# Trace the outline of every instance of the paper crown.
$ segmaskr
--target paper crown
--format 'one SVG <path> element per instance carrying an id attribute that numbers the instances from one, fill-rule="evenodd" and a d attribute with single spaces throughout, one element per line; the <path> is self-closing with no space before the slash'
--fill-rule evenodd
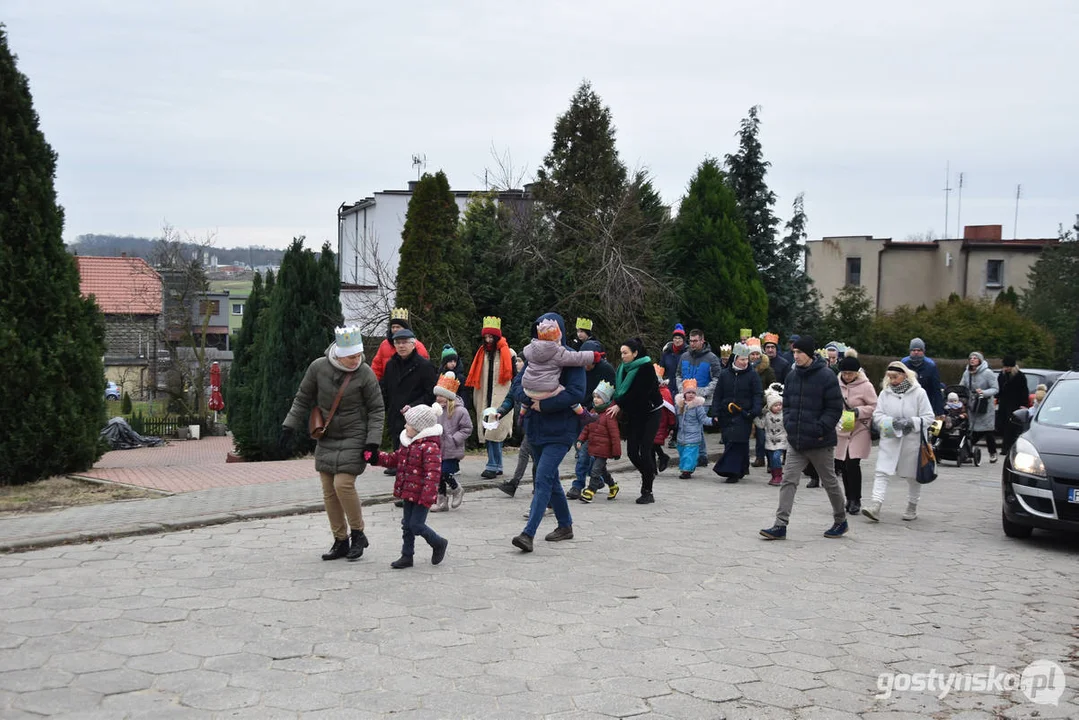
<path id="1" fill-rule="evenodd" d="M 740 331 L 740 338 L 747 338 L 752 336 L 752 330 L 748 328 L 742 328 Z"/>
<path id="2" fill-rule="evenodd" d="M 663 379 L 665 376 L 665 370 L 663 366 L 658 364 L 653 364 L 654 368 L 658 378 Z"/>
<path id="3" fill-rule="evenodd" d="M 698 382 L 694 379 L 690 378 L 684 380 L 682 386 L 682 392 L 686 393 L 691 391 L 695 393 L 698 391 Z"/>
<path id="4" fill-rule="evenodd" d="M 774 344 L 778 346 L 779 340 L 778 334 L 772 333 L 766 333 L 762 336 L 763 344 L 765 345 L 770 344 Z"/>
<path id="5" fill-rule="evenodd" d="M 751 352 L 761 352 L 761 342 L 759 338 L 751 337 L 746 340 L 745 344 L 749 347 Z"/>
<path id="6" fill-rule="evenodd" d="M 541 340 L 554 341 L 561 339 L 562 335 L 561 329 L 556 320 L 549 318 L 540 321 L 537 326 L 537 338 Z"/>
<path id="7" fill-rule="evenodd" d="M 499 317 L 491 316 L 483 317 L 482 327 L 484 332 L 488 330 L 501 330 L 501 320 Z"/>
<path id="8" fill-rule="evenodd" d="M 439 378 L 433 390 L 434 394 L 444 397 L 451 400 L 455 398 L 460 388 L 460 382 L 453 372 L 447 372 Z"/>
<path id="9" fill-rule="evenodd" d="M 360 328 L 355 326 L 348 327 L 339 327 L 335 329 L 335 342 L 336 346 L 335 355 L 338 357 L 347 357 L 363 351 L 363 340 Z"/>
<path id="10" fill-rule="evenodd" d="M 735 344 L 733 348 L 733 355 L 736 357 L 748 357 L 753 350 L 748 344 L 742 343 L 741 342 Z"/>
<path id="11" fill-rule="evenodd" d="M 591 319 L 580 317 L 578 317 L 576 321 L 576 328 L 591 331 L 593 328 L 593 322 Z"/>
<path id="12" fill-rule="evenodd" d="M 724 344 L 720 346 L 721 353 L 725 355 L 730 353 L 732 349 L 732 345 L 728 344 Z"/>
<path id="13" fill-rule="evenodd" d="M 408 309 L 404 308 L 393 308 L 390 314 L 390 318 L 391 322 L 394 320 L 403 320 L 407 322 L 409 321 L 409 313 Z"/>

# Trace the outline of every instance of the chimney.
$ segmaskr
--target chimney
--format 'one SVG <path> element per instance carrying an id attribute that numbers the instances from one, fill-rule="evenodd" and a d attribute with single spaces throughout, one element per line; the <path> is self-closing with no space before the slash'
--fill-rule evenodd
<path id="1" fill-rule="evenodd" d="M 415 192 L 419 181 L 414 181 L 410 180 L 408 183 L 408 190 L 411 194 Z"/>
<path id="2" fill-rule="evenodd" d="M 963 237 L 964 240 L 984 241 L 998 241 L 1002 240 L 1002 225 L 981 225 L 969 226 L 964 226 Z"/>

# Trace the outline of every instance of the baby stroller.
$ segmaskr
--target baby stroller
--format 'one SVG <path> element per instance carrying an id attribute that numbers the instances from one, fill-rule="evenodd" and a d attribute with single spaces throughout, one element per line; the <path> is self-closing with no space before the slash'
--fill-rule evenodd
<path id="1" fill-rule="evenodd" d="M 945 416 L 944 420 L 935 422 L 930 433 L 934 436 L 933 447 L 938 460 L 954 460 L 960 468 L 964 463 L 972 462 L 975 467 L 979 467 L 981 460 L 981 449 L 974 446 L 970 421 L 969 390 L 964 384 L 945 387 L 944 396 L 955 392 L 963 406 L 960 411 L 949 411 Z"/>

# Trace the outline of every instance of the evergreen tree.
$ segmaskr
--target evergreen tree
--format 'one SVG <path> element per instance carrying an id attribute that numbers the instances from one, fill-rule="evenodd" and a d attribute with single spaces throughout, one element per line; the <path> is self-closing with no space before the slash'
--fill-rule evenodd
<path id="1" fill-rule="evenodd" d="M 717 344 L 737 338 L 741 327 L 763 328 L 767 313 L 767 296 L 753 260 L 752 250 L 744 237 L 741 213 L 733 193 L 718 163 L 710 158 L 702 162 L 691 181 L 671 230 L 665 256 L 676 267 L 680 268 L 682 281 L 679 287 L 681 319 L 686 328 L 699 327 Z"/>
<path id="2" fill-rule="evenodd" d="M 232 432 L 236 449 L 241 456 L 249 457 L 254 449 L 252 444 L 255 440 L 255 422 L 251 378 L 257 376 L 259 358 L 255 344 L 257 323 L 265 303 L 261 273 L 255 272 L 252 288 L 244 307 L 244 314 L 240 330 L 233 344 L 233 360 L 224 392 L 229 428 Z"/>
<path id="3" fill-rule="evenodd" d="M 764 160 L 759 138 L 760 122 L 759 116 L 760 106 L 754 106 L 740 123 L 738 152 L 725 157 L 727 177 L 741 211 L 745 229 L 745 236 L 751 247 L 756 265 L 767 292 L 769 301 L 769 317 L 778 316 L 777 323 L 790 322 L 779 310 L 785 305 L 777 265 L 780 259 L 775 237 L 778 220 L 773 211 L 777 195 L 768 188 L 765 178 L 771 163 Z"/>
<path id="4" fill-rule="evenodd" d="M 823 335 L 819 340 L 821 347 L 827 342 L 838 341 L 865 352 L 870 346 L 871 338 L 870 328 L 875 316 L 873 301 L 864 286 L 846 285 L 835 296 L 825 312 L 822 322 Z"/>
<path id="5" fill-rule="evenodd" d="M 1055 367 L 1067 367 L 1079 360 L 1079 312 L 1079 283 L 1075 282 L 1079 274 L 1079 241 L 1065 241 L 1056 246 L 1045 249 L 1031 268 L 1028 278 L 1028 286 L 1020 302 L 1021 311 L 1024 316 L 1046 327 L 1054 340 L 1057 351 L 1053 361 Z"/>
<path id="6" fill-rule="evenodd" d="M 539 313 L 537 309 L 541 301 L 521 262 L 515 262 L 512 253 L 512 210 L 496 202 L 494 193 L 473 198 L 466 208 L 459 232 L 460 241 L 469 253 L 465 274 L 469 284 L 467 293 L 474 304 L 474 320 L 492 315 L 502 318 L 502 331 L 511 347 L 520 348 L 529 341 L 531 323 Z M 472 322 L 472 334 L 462 345 L 455 345 L 463 363 L 467 364 L 478 343 L 478 326 Z"/>
<path id="7" fill-rule="evenodd" d="M 274 460 L 312 449 L 315 443 L 307 437 L 296 437 L 293 448 L 278 448 L 282 424 L 308 365 L 324 353 L 333 340 L 335 326 L 340 323 L 338 285 L 327 281 L 327 272 L 337 276 L 333 263 L 321 263 L 310 250 L 303 248 L 304 237 L 294 240 L 284 256 L 273 289 L 264 295 L 266 304 L 259 314 L 254 344 L 258 357 L 256 376 L 247 375 L 244 382 L 252 387 L 253 407 L 252 424 L 254 431 L 249 441 L 250 451 L 244 456 L 251 460 Z M 327 297 L 332 286 L 333 298 Z"/>
<path id="8" fill-rule="evenodd" d="M 666 210 L 643 170 L 630 175 L 618 156 L 611 113 L 587 81 L 578 88 L 567 111 L 556 120 L 552 146 L 537 174 L 535 195 L 545 219 L 523 254 L 528 263 L 530 281 L 538 288 L 540 301 L 535 313 L 556 309 L 570 321 L 576 316 L 588 316 L 596 322 L 596 333 L 621 339 L 630 335 L 646 336 L 662 332 L 664 310 L 673 300 L 664 289 L 656 250 L 668 223 Z"/>
<path id="9" fill-rule="evenodd" d="M 1013 286 L 1008 286 L 1007 289 L 1002 292 L 996 297 L 995 302 L 997 304 L 1007 304 L 1014 308 L 1018 308 L 1019 304 L 1019 297 Z"/>
<path id="10" fill-rule="evenodd" d="M 615 131 L 610 110 L 593 90 L 588 81 L 581 84 L 572 98 L 569 109 L 557 118 L 552 137 L 552 147 L 537 172 L 535 196 L 541 206 L 548 228 L 539 238 L 541 245 L 533 253 L 534 279 L 542 293 L 542 311 L 557 309 L 567 317 L 593 314 L 595 307 L 578 292 L 589 283 L 593 256 L 605 229 L 609 227 L 626 194 L 627 170 L 619 158 L 615 143 Z"/>
<path id="11" fill-rule="evenodd" d="M 410 309 L 413 331 L 434 350 L 446 343 L 463 345 L 474 331 L 475 317 L 465 272 L 469 259 L 457 232 L 459 210 L 445 174 L 441 170 L 434 175 L 424 174 L 410 199 L 403 231 L 396 285 L 396 304 Z"/>
<path id="12" fill-rule="evenodd" d="M 94 300 L 81 298 L 79 275 L 75 260 L 66 252 L 62 238 L 63 212 L 57 201 L 54 184 L 57 157 L 40 130 L 27 79 L 17 68 L 16 59 L 9 49 L 6 32 L 0 24 L 0 372 L 14 390 L 4 392 L 0 404 L 0 484 L 21 484 L 54 475 L 88 469 L 101 454 L 99 434 L 106 420 L 104 367 L 104 319 Z"/>
<path id="13" fill-rule="evenodd" d="M 807 235 L 803 193 L 794 199 L 792 217 L 786 225 L 787 233 L 780 245 L 774 272 L 775 291 L 769 294 L 769 328 L 786 339 L 791 333 L 808 334 L 818 327 L 821 319 L 818 293 L 804 269 L 805 242 Z"/>

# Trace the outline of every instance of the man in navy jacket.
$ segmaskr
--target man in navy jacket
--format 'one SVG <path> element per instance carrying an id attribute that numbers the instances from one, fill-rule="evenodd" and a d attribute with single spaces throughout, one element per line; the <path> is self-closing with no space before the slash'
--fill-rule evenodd
<path id="1" fill-rule="evenodd" d="M 939 417 L 945 415 L 942 387 L 938 369 L 933 360 L 925 356 L 925 342 L 920 338 L 913 338 L 910 343 L 908 356 L 902 359 L 903 364 L 916 372 L 920 386 L 925 390 L 935 415 Z"/>
<path id="2" fill-rule="evenodd" d="M 783 480 L 775 523 L 772 527 L 760 530 L 760 535 L 769 540 L 784 539 L 801 474 L 810 462 L 817 470 L 833 509 L 834 525 L 823 533 L 827 538 L 838 538 L 847 532 L 845 497 L 834 468 L 834 453 L 837 442 L 837 429 L 844 407 L 838 377 L 828 367 L 824 359 L 815 355 L 816 345 L 812 336 L 802 336 L 793 345 L 794 364 L 784 386 L 784 428 L 787 434 L 788 446 L 783 472 Z"/>

